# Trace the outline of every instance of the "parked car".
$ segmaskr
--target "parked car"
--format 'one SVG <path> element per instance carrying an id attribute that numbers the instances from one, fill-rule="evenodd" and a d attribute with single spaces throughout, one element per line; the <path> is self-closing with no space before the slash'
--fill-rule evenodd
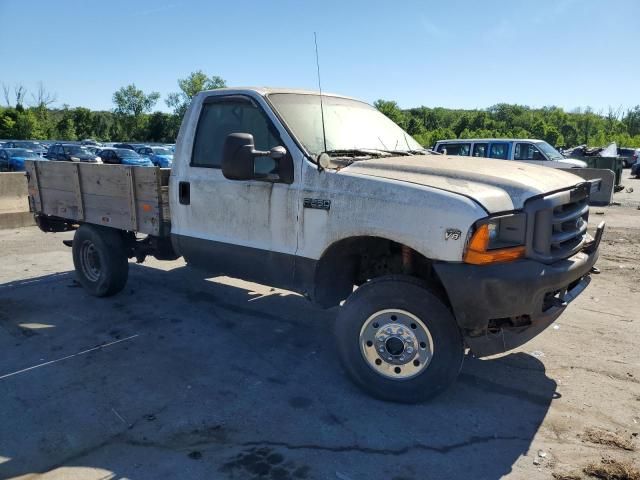
<path id="1" fill-rule="evenodd" d="M 532 139 L 455 139 L 438 141 L 433 148 L 436 152 L 443 153 L 447 155 L 480 157 L 516 161 L 562 169 L 577 168 L 584 168 L 588 165 L 580 160 L 566 158 L 545 141 Z"/>
<path id="2" fill-rule="evenodd" d="M 640 157 L 640 148 L 634 148 L 618 147 L 617 152 L 618 156 L 622 158 L 623 162 L 625 168 L 633 166 L 637 162 Z"/>
<path id="3" fill-rule="evenodd" d="M 637 177 L 635 178 L 640 178 L 640 159 L 638 159 L 631 167 L 631 175 Z"/>
<path id="4" fill-rule="evenodd" d="M 126 149 L 132 150 L 134 151 L 138 148 L 145 146 L 144 144 L 140 144 L 120 143 L 115 143 L 117 144 L 113 144 L 113 148 Z"/>
<path id="5" fill-rule="evenodd" d="M 44 232 L 77 229 L 71 246 L 77 280 L 94 296 L 111 296 L 125 288 L 130 258 L 170 260 L 183 256 L 190 267 L 299 292 L 323 308 L 336 307 L 336 351 L 348 375 L 362 388 L 380 398 L 402 402 L 422 401 L 439 393 L 459 375 L 467 346 L 476 357 L 493 355 L 519 347 L 553 323 L 589 283 L 604 228 L 603 221 L 593 239 L 587 232 L 591 183 L 567 172 L 519 163 L 485 159 L 470 168 L 471 159 L 428 154 L 407 133 L 371 105 L 352 99 L 328 94 L 322 95 L 326 131 L 318 118 L 319 95 L 314 91 L 247 88 L 204 91 L 195 95 L 182 122 L 174 165 L 170 177 L 144 168 L 119 169 L 103 165 L 92 168 L 104 181 L 98 185 L 81 172 L 90 166 L 80 164 L 63 191 L 45 188 L 49 179 L 60 175 L 60 165 L 50 162 L 37 175 L 27 177 L 38 225 Z M 319 338 L 301 322 L 298 334 L 311 344 L 328 341 L 324 330 Z M 84 202 L 72 192 L 100 191 L 101 202 Z M 262 339 L 263 349 L 274 348 L 269 338 Z M 291 348 L 287 342 L 277 339 L 278 348 Z M 381 144 L 397 148 L 392 152 L 380 150 Z M 142 241 L 134 232 L 149 236 Z"/>
<path id="6" fill-rule="evenodd" d="M 152 162 L 147 158 L 143 157 L 133 150 L 122 148 L 106 148 L 101 150 L 99 154 L 103 162 L 109 164 L 117 164 L 139 166 L 154 166 Z"/>
<path id="7" fill-rule="evenodd" d="M 150 159 L 154 165 L 163 168 L 171 168 L 173 160 L 173 152 L 167 148 L 163 147 L 156 147 L 144 146 L 136 149 L 136 152 L 141 155 Z"/>
<path id="8" fill-rule="evenodd" d="M 5 142 L 3 148 L 15 148 L 31 150 L 41 157 L 44 157 L 46 152 L 46 148 L 38 142 L 30 141 L 17 141 L 13 140 Z"/>
<path id="9" fill-rule="evenodd" d="M 80 162 L 97 163 L 101 163 L 101 158 L 90 150 L 80 145 L 74 144 L 54 144 L 48 149 L 46 156 L 49 160 L 62 161 L 71 161 Z"/>
<path id="10" fill-rule="evenodd" d="M 87 145 L 83 147 L 85 148 L 93 154 L 97 156 L 99 156 L 99 153 L 104 147 L 101 146 Z"/>
<path id="11" fill-rule="evenodd" d="M 43 160 L 45 159 L 31 150 L 20 148 L 2 148 L 0 151 L 0 171 L 25 171 L 25 160 Z"/>

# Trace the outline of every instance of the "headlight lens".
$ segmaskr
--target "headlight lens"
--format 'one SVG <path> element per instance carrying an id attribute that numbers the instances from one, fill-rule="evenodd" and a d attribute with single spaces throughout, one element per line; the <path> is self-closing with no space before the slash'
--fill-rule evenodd
<path id="1" fill-rule="evenodd" d="M 464 258 L 466 263 L 479 265 L 512 261 L 524 257 L 525 251 L 526 215 L 521 212 L 487 218 L 477 222 L 468 243 Z"/>

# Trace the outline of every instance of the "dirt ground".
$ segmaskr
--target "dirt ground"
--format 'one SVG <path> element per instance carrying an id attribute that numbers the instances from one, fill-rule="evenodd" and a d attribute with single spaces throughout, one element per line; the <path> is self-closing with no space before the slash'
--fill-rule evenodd
<path id="1" fill-rule="evenodd" d="M 0 478 L 77 479 L 301 479 L 520 479 L 637 478 L 640 459 L 640 180 L 623 179 L 634 191 L 615 194 L 617 205 L 591 208 L 590 224 L 607 221 L 599 264 L 590 286 L 549 329 L 518 350 L 489 359 L 466 358 L 460 379 L 451 389 L 430 403 L 412 406 L 384 403 L 365 396 L 348 381 L 337 360 L 330 328 L 336 312 L 317 310 L 298 295 L 224 277 L 204 278 L 179 261 L 132 264 L 126 291 L 109 299 L 93 299 L 74 283 L 70 250 L 60 242 L 71 234 L 44 234 L 35 228 L 0 231 Z"/>

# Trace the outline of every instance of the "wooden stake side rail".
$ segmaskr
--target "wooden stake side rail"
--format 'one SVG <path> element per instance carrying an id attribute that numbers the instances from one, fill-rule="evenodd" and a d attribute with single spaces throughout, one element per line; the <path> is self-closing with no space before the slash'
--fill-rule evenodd
<path id="1" fill-rule="evenodd" d="M 90 223 L 157 236 L 168 235 L 170 228 L 170 219 L 168 197 L 168 183 L 170 170 L 157 168 L 55 161 L 26 161 L 29 194 L 35 213 L 57 217 L 78 222 Z"/>

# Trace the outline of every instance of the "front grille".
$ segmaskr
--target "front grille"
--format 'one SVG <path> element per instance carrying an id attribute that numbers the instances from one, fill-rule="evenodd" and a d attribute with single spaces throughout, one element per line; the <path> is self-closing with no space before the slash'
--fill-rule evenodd
<path id="1" fill-rule="evenodd" d="M 582 184 L 572 189 L 554 193 L 528 201 L 525 206 L 528 219 L 528 240 L 527 244 L 528 256 L 546 263 L 551 263 L 571 256 L 581 249 L 586 240 L 589 209 L 588 203 L 589 197 L 588 184 Z"/>

